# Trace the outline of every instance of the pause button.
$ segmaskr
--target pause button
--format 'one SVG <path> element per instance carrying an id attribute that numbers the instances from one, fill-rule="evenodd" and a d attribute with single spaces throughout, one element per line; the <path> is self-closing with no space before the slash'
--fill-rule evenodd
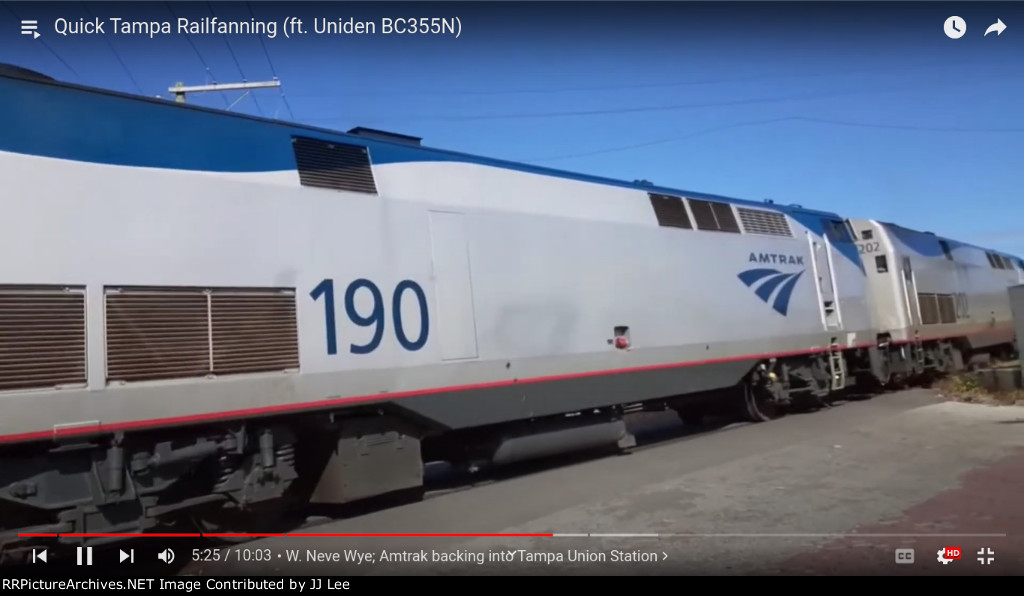
<path id="1" fill-rule="evenodd" d="M 77 565 L 81 566 L 86 565 L 90 566 L 93 565 L 93 547 L 77 547 Z"/>

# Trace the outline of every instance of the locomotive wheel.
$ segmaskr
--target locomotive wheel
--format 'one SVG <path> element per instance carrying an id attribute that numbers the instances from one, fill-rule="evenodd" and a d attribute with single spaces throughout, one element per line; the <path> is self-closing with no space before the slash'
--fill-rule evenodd
<path id="1" fill-rule="evenodd" d="M 766 422 L 777 418 L 782 415 L 782 411 L 778 404 L 774 402 L 771 395 L 765 391 L 759 391 L 753 388 L 748 385 L 744 384 L 742 388 L 743 407 L 742 410 L 748 420 L 754 422 Z"/>
<path id="2" fill-rule="evenodd" d="M 909 388 L 909 376 L 905 374 L 893 374 L 890 378 L 889 387 L 894 390 L 903 390 Z"/>

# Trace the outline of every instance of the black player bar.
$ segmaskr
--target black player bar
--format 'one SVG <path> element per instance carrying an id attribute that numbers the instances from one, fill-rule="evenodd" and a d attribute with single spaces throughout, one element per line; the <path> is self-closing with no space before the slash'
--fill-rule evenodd
<path id="1" fill-rule="evenodd" d="M 48 575 L 41 577 L 6 577 L 0 580 L 0 587 L 4 591 L 91 591 L 127 590 L 134 591 L 159 591 L 168 590 L 187 593 L 204 592 L 208 593 L 225 591 L 266 592 L 285 591 L 295 593 L 311 591 L 347 591 L 353 589 L 353 579 L 333 577 L 181 577 L 74 577 Z M 362 585 L 372 583 L 370 579 L 360 578 Z"/>

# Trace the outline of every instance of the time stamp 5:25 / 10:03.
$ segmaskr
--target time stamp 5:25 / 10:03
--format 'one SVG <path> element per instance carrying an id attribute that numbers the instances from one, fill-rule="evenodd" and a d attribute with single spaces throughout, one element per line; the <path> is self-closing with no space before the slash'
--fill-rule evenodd
<path id="1" fill-rule="evenodd" d="M 227 562 L 231 561 L 242 562 L 264 562 L 282 558 L 280 554 L 275 556 L 270 549 L 238 548 L 233 548 L 229 549 L 192 549 L 192 560 L 196 562 Z"/>

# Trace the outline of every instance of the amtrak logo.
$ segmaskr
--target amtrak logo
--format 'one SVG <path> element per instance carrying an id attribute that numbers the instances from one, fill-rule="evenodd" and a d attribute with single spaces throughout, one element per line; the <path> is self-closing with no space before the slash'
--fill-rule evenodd
<path id="1" fill-rule="evenodd" d="M 802 270 L 796 273 L 784 273 L 774 269 L 761 268 L 744 271 L 738 275 L 739 279 L 750 288 L 755 288 L 755 294 L 767 304 L 771 304 L 772 308 L 783 316 L 787 315 L 789 303 L 796 284 L 806 270 Z"/>
<path id="2" fill-rule="evenodd" d="M 795 265 L 800 266 L 804 266 L 803 256 L 795 255 L 791 255 L 780 253 L 759 253 L 751 252 L 748 259 L 749 263 Z"/>

